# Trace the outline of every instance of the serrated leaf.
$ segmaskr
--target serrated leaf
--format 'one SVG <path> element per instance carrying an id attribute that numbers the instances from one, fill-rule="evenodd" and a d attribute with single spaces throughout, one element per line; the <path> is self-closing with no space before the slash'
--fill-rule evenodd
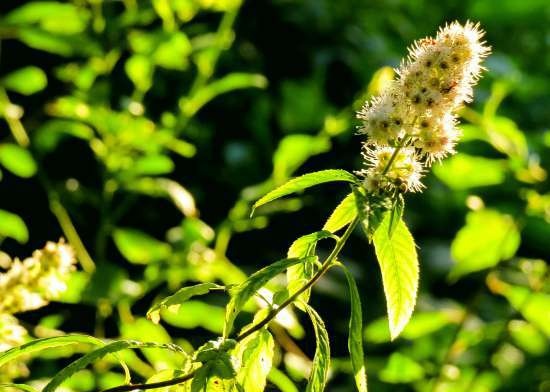
<path id="1" fill-rule="evenodd" d="M 314 328 L 316 340 L 316 349 L 313 361 L 311 372 L 306 389 L 306 392 L 320 392 L 324 391 L 328 376 L 328 372 L 330 364 L 330 346 L 329 337 L 323 321 L 315 310 L 310 306 L 306 304 L 306 310 L 312 322 Z"/>
<path id="2" fill-rule="evenodd" d="M 364 359 L 362 331 L 363 327 L 361 302 L 359 292 L 354 278 L 346 267 L 342 264 L 340 264 L 344 271 L 348 284 L 350 294 L 351 310 L 351 315 L 349 325 L 348 348 L 350 355 L 355 382 L 359 392 L 367 392 L 367 378 Z"/>
<path id="3" fill-rule="evenodd" d="M 113 238 L 116 245 L 119 250 L 126 259 L 132 263 L 139 264 L 145 264 L 162 260 L 168 257 L 171 251 L 170 246 L 166 243 L 158 240 L 139 230 L 127 228 L 117 228 L 113 233 Z"/>
<path id="4" fill-rule="evenodd" d="M 28 66 L 12 72 L 5 76 L 2 81 L 3 85 L 8 89 L 24 95 L 31 95 L 44 89 L 47 85 L 47 77 L 43 70 L 34 66 Z"/>
<path id="5" fill-rule="evenodd" d="M 341 203 L 337 206 L 328 219 L 322 229 L 334 233 L 344 227 L 350 223 L 356 218 L 357 214 L 357 208 L 354 194 L 350 193 L 343 199 Z"/>
<path id="6" fill-rule="evenodd" d="M 91 352 L 78 359 L 65 367 L 54 376 L 48 384 L 44 387 L 43 392 L 54 392 L 64 381 L 72 376 L 77 372 L 85 367 L 109 354 L 112 354 L 125 349 L 146 348 L 154 348 L 165 349 L 181 353 L 186 355 L 184 350 L 179 346 L 172 344 L 163 344 L 147 342 L 141 342 L 133 340 L 122 340 L 113 342 Z"/>
<path id="7" fill-rule="evenodd" d="M 390 212 L 390 220 L 388 234 L 391 239 L 395 230 L 398 224 L 402 217 L 404 208 L 404 200 L 401 194 L 396 199 Z"/>
<path id="8" fill-rule="evenodd" d="M 27 178 L 31 177 L 36 173 L 37 165 L 34 159 L 29 151 L 17 145 L 8 143 L 0 145 L 0 162 L 7 170 L 20 177 Z"/>
<path id="9" fill-rule="evenodd" d="M 302 259 L 292 258 L 290 259 L 282 259 L 260 270 L 253 274 L 245 281 L 235 288 L 231 298 L 226 308 L 226 318 L 224 330 L 224 336 L 228 336 L 232 329 L 234 321 L 248 300 L 263 286 L 270 280 L 280 273 L 284 272 L 288 268 L 304 260 Z"/>
<path id="10" fill-rule="evenodd" d="M 300 263 L 288 268 L 287 273 L 287 287 L 288 297 L 293 294 L 307 282 L 315 273 L 315 268 L 316 257 L 305 259 Z M 316 243 L 320 240 L 328 238 L 338 239 L 339 238 L 327 231 L 318 231 L 298 238 L 290 247 L 287 254 L 287 258 L 304 258 L 307 256 L 315 256 Z M 311 291 L 310 288 L 298 296 L 296 305 L 303 310 L 302 303 L 308 303 Z"/>
<path id="11" fill-rule="evenodd" d="M 241 366 L 237 375 L 237 382 L 244 391 L 251 392 L 263 392 L 266 385 L 266 379 L 272 367 L 272 363 L 274 352 L 274 341 L 270 332 L 264 328 L 239 343 L 236 350 L 241 356 Z"/>
<path id="12" fill-rule="evenodd" d="M 381 270 L 385 296 L 386 297 L 390 334 L 392 340 L 398 336 L 409 321 L 415 306 L 419 277 L 417 254 L 413 238 L 403 221 L 399 220 L 392 237 L 388 236 L 391 218 L 391 213 L 387 212 L 373 237 L 376 254 Z"/>
<path id="13" fill-rule="evenodd" d="M 212 290 L 224 290 L 226 287 L 211 283 L 203 283 L 192 286 L 181 288 L 174 294 L 165 298 L 161 301 L 149 309 L 146 316 L 150 320 L 157 324 L 160 320 L 160 311 L 164 309 L 168 309 L 172 312 L 177 312 L 181 304 L 194 296 L 207 294 Z"/>
<path id="14" fill-rule="evenodd" d="M 341 181 L 345 182 L 354 183 L 358 182 L 357 178 L 352 174 L 344 170 L 336 169 L 330 169 L 306 174 L 292 179 L 264 196 L 255 203 L 253 207 L 252 214 L 254 213 L 254 210 L 260 206 L 284 196 L 306 189 L 313 186 L 325 183 Z"/>
<path id="15" fill-rule="evenodd" d="M 27 227 L 24 221 L 17 215 L 7 211 L 0 209 L 0 237 L 9 237 L 14 239 L 22 244 L 27 242 L 29 236 Z"/>
<path id="16" fill-rule="evenodd" d="M 455 279 L 467 274 L 495 266 L 501 261 L 513 257 L 519 247 L 521 240 L 520 232 L 512 216 L 501 213 L 495 210 L 485 209 L 468 213 L 465 226 L 460 229 L 451 245 L 451 256 L 456 262 L 450 274 L 451 278 Z"/>
<path id="17" fill-rule="evenodd" d="M 82 344 L 105 345 L 102 341 L 92 336 L 75 334 L 51 337 L 33 340 L 20 346 L 14 347 L 0 354 L 0 368 L 6 363 L 12 361 L 21 356 L 25 355 L 29 355 L 36 352 L 51 348 L 60 347 L 73 344 Z"/>

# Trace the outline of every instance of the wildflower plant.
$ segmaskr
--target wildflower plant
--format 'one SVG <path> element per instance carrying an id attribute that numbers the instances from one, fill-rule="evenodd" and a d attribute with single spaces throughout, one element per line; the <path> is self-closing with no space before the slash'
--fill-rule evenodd
<path id="1" fill-rule="evenodd" d="M 194 296 L 206 295 L 213 291 L 226 291 L 230 297 L 226 307 L 223 335 L 216 340 L 209 341 L 189 355 L 177 346 L 131 341 L 111 342 L 79 359 L 59 372 L 44 388 L 44 392 L 52 392 L 66 379 L 92 362 L 106 355 L 126 348 L 155 347 L 176 351 L 182 358 L 182 366 L 177 369 L 168 369 L 144 383 L 130 383 L 111 388 L 109 392 L 153 389 L 181 384 L 182 391 L 235 391 L 262 392 L 272 371 L 275 346 L 270 327 L 282 322 L 279 317 L 293 305 L 311 318 L 317 344 L 306 391 L 323 391 L 328 381 L 330 361 L 330 340 L 323 320 L 309 302 L 311 288 L 333 267 L 342 268 L 348 282 L 351 304 L 348 347 L 357 391 L 367 391 L 367 385 L 362 338 L 362 318 L 361 301 L 354 277 L 339 257 L 344 245 L 359 224 L 374 246 L 382 277 L 387 306 L 390 335 L 393 340 L 400 334 L 410 319 L 415 305 L 419 278 L 419 270 L 415 243 L 402 218 L 404 207 L 404 193 L 423 191 L 422 178 L 432 165 L 453 153 L 460 134 L 456 127 L 456 112 L 459 107 L 472 99 L 473 89 L 482 69 L 481 63 L 490 51 L 482 40 L 483 33 L 477 24 L 454 22 L 440 29 L 436 37 L 419 40 L 409 49 L 409 55 L 397 71 L 398 77 L 390 82 L 382 92 L 365 104 L 357 116 L 362 121 L 360 132 L 366 136 L 363 147 L 364 168 L 355 174 L 339 169 L 332 169 L 306 174 L 293 179 L 262 197 L 254 204 L 252 212 L 270 202 L 320 184 L 331 182 L 343 182 L 351 185 L 351 191 L 334 210 L 320 231 L 302 236 L 293 242 L 284 258 L 254 273 L 240 284 L 229 286 L 208 282 L 182 288 L 170 296 L 154 304 L 147 314 L 150 322 L 158 323 L 169 313 Z M 287 283 L 283 289 L 265 296 L 267 283 L 282 273 L 286 273 Z M 317 242 L 330 239 L 335 242 L 332 251 L 322 261 L 316 251 Z M 256 308 L 254 319 L 247 324 L 240 313 Z M 13 358 L 18 354 L 10 350 L 0 356 L 0 367 L 6 358 Z M 35 345 L 48 343 L 42 339 L 30 343 Z M 256 298 L 268 306 L 257 306 Z"/>

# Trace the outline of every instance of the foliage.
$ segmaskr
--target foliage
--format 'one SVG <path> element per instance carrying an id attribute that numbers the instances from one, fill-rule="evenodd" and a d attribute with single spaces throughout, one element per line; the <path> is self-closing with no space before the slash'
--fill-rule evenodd
<path id="1" fill-rule="evenodd" d="M 0 287 L 9 287 L 0 299 L 0 390 L 80 391 L 148 387 L 161 391 L 367 390 L 382 391 L 543 391 L 550 382 L 548 240 L 550 233 L 548 98 L 548 64 L 544 36 L 549 35 L 545 0 L 452 2 L 367 2 L 316 0 L 258 2 L 234 0 L 120 1 L 4 1 L 0 6 L 0 258 Z M 479 19 L 493 49 L 473 106 L 460 109 L 462 139 L 457 154 L 433 166 L 421 195 L 398 197 L 372 197 L 352 171 L 361 168 L 355 114 L 363 103 L 391 86 L 406 44 L 433 31 L 443 21 Z M 28 255 L 45 242 L 62 237 L 73 247 L 79 265 L 55 285 L 30 272 L 20 273 L 15 255 Z M 17 310 L 5 311 L 8 298 L 35 298 L 41 302 L 20 301 Z M 40 290 L 31 291 L 27 274 Z"/>

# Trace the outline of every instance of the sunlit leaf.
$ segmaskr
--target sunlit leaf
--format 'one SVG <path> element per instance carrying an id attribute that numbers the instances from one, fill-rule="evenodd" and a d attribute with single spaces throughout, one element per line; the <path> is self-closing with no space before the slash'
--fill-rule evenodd
<path id="1" fill-rule="evenodd" d="M 278 388 L 282 392 L 300 392 L 296 386 L 292 380 L 284 373 L 280 370 L 274 367 L 273 366 L 268 376 L 268 380 Z"/>
<path id="2" fill-rule="evenodd" d="M 159 175 L 171 173 L 174 169 L 175 166 L 173 162 L 168 156 L 164 155 L 148 155 L 143 157 L 136 159 L 130 169 L 131 173 L 139 176 L 144 175 Z"/>
<path id="3" fill-rule="evenodd" d="M 185 356 L 185 352 L 180 347 L 173 344 L 165 344 L 145 342 L 141 342 L 133 340 L 120 340 L 108 344 L 87 354 L 71 363 L 56 374 L 46 386 L 44 387 L 43 392 L 54 392 L 64 381 L 72 376 L 77 372 L 92 363 L 99 360 L 105 356 L 125 349 L 146 348 L 152 348 L 168 350 L 178 352 Z"/>
<path id="4" fill-rule="evenodd" d="M 225 308 L 218 306 L 209 304 L 202 301 L 194 300 L 189 300 L 181 305 L 176 313 L 167 311 L 162 313 L 162 317 L 163 321 L 172 326 L 187 329 L 203 328 L 217 334 L 221 334 L 224 328 Z"/>
<path id="5" fill-rule="evenodd" d="M 263 392 L 266 384 L 266 379 L 272 367 L 272 363 L 274 352 L 274 342 L 271 334 L 267 329 L 262 329 L 239 343 L 235 351 L 241 355 L 241 366 L 237 374 L 237 382 L 244 391 L 251 392 Z"/>
<path id="6" fill-rule="evenodd" d="M 160 311 L 163 309 L 167 309 L 173 312 L 177 312 L 181 304 L 194 296 L 207 294 L 212 290 L 224 290 L 226 287 L 211 283 L 201 283 L 196 285 L 182 288 L 172 295 L 167 297 L 149 309 L 146 317 L 156 323 L 160 322 Z"/>
<path id="7" fill-rule="evenodd" d="M 512 339 L 517 346 L 529 353 L 533 355 L 542 355 L 548 350 L 549 344 L 548 338 L 541 333 L 536 327 L 529 323 L 522 320 L 512 320 L 508 325 L 508 330 Z"/>
<path id="8" fill-rule="evenodd" d="M 37 164 L 29 151 L 17 145 L 8 143 L 6 144 L 0 144 L 0 163 L 8 170 L 17 176 L 25 178 L 31 177 L 37 172 Z"/>
<path id="9" fill-rule="evenodd" d="M 114 241 L 117 247 L 124 257 L 129 261 L 136 264 L 146 264 L 166 259 L 170 255 L 171 250 L 168 244 L 158 240 L 139 230 L 127 228 L 116 228 L 113 234 Z"/>
<path id="10" fill-rule="evenodd" d="M 34 145 L 42 152 L 48 152 L 54 150 L 62 139 L 66 137 L 74 137 L 88 141 L 92 139 L 94 135 L 92 128 L 80 122 L 65 120 L 59 120 L 51 120 L 46 122 L 36 130 L 33 140 Z"/>
<path id="11" fill-rule="evenodd" d="M 331 182 L 342 182 L 357 183 L 358 181 L 354 175 L 344 170 L 336 169 L 330 169 L 306 174 L 292 179 L 264 196 L 255 203 L 253 207 L 253 211 L 260 206 L 284 196 L 301 191 L 310 187 L 321 184 Z"/>
<path id="12" fill-rule="evenodd" d="M 297 170 L 309 157 L 328 151 L 331 145 L 328 138 L 321 136 L 315 136 L 299 134 L 285 136 L 280 142 L 273 156 L 273 173 L 276 183 L 285 180 Z"/>
<path id="13" fill-rule="evenodd" d="M 357 214 L 357 210 L 354 193 L 349 193 L 335 209 L 324 225 L 322 229 L 334 233 L 344 227 L 350 223 L 356 218 Z"/>
<path id="14" fill-rule="evenodd" d="M 511 258 L 518 249 L 520 242 L 520 233 L 512 217 L 493 210 L 486 209 L 468 213 L 465 226 L 458 232 L 451 246 L 451 254 L 456 263 L 449 275 L 453 278 L 457 278 L 466 274 L 492 267 L 501 261 Z"/>
<path id="15" fill-rule="evenodd" d="M 34 66 L 28 66 L 9 73 L 3 78 L 2 83 L 6 88 L 24 95 L 31 95 L 44 89 L 47 85 L 47 77 L 43 70 Z"/>
<path id="16" fill-rule="evenodd" d="M 72 4 L 50 1 L 38 1 L 27 3 L 12 11 L 3 20 L 11 25 L 25 25 L 36 24 L 46 31 L 53 33 L 68 35 L 82 32 L 86 28 L 90 13 L 86 7 L 78 7 Z"/>
<path id="17" fill-rule="evenodd" d="M 4 352 L 0 353 L 0 367 L 9 362 L 14 360 L 19 357 L 25 355 L 29 355 L 44 350 L 74 344 L 80 344 L 105 345 L 102 341 L 92 336 L 75 334 L 70 334 L 68 335 L 36 339 L 22 345 L 10 349 Z"/>
<path id="18" fill-rule="evenodd" d="M 22 384 L 2 383 L 0 383 L 0 390 L 7 389 L 8 391 L 10 390 L 14 390 L 30 392 L 37 392 L 39 391 L 30 385 Z"/>
<path id="19" fill-rule="evenodd" d="M 349 350 L 356 387 L 359 392 L 367 392 L 367 377 L 365 368 L 364 357 L 362 331 L 363 327 L 362 314 L 362 309 L 360 295 L 354 278 L 346 267 L 342 264 L 340 264 L 344 271 L 348 284 L 350 294 L 351 310 L 351 314 L 349 324 L 348 349 Z"/>
<path id="20" fill-rule="evenodd" d="M 328 333 L 326 330 L 324 322 L 313 308 L 306 304 L 306 309 L 314 328 L 316 340 L 316 348 L 312 366 L 311 372 L 306 389 L 306 392 L 320 392 L 324 391 L 327 382 L 330 363 L 330 343 Z"/>
<path id="21" fill-rule="evenodd" d="M 128 59 L 125 64 L 125 69 L 126 73 L 137 89 L 143 92 L 147 91 L 151 88 L 154 69 L 154 66 L 149 58 L 143 55 L 134 55 Z"/>
<path id="22" fill-rule="evenodd" d="M 314 265 L 316 261 L 316 257 L 311 257 L 307 258 L 306 256 L 315 256 L 315 250 L 317 242 L 323 239 L 330 238 L 336 239 L 338 238 L 328 231 L 319 231 L 314 233 L 303 236 L 294 241 L 287 253 L 287 258 L 303 258 L 303 262 L 295 265 L 288 268 L 287 273 L 287 290 L 288 296 L 292 295 L 302 287 L 315 273 Z M 309 289 L 298 296 L 296 305 L 303 310 L 303 303 L 308 303 L 311 290 Z"/>
<path id="23" fill-rule="evenodd" d="M 381 270 L 389 321 L 390 335 L 393 340 L 398 336 L 407 324 L 413 312 L 415 306 L 418 287 L 419 273 L 417 254 L 413 238 L 403 221 L 399 221 L 392 236 L 389 235 L 391 216 L 389 211 L 384 217 L 382 222 L 376 231 L 373 237 L 376 254 Z"/>
<path id="24" fill-rule="evenodd" d="M 409 383 L 420 380 L 424 377 L 424 371 L 423 367 L 412 359 L 397 352 L 391 355 L 385 368 L 381 370 L 379 375 L 380 379 L 388 383 Z"/>
<path id="25" fill-rule="evenodd" d="M 452 189 L 461 190 L 479 187 L 497 185 L 502 183 L 505 179 L 507 169 L 505 160 L 490 159 L 468 155 L 464 153 L 460 153 L 447 159 L 440 165 L 433 165 L 434 174 L 443 182 Z"/>
<path id="26" fill-rule="evenodd" d="M 27 227 L 24 221 L 17 215 L 7 211 L 0 209 L 0 237 L 7 237 L 12 238 L 21 243 L 26 243 L 28 240 L 28 236 L 29 236 Z"/>
<path id="27" fill-rule="evenodd" d="M 259 289 L 278 274 L 283 272 L 288 268 L 298 263 L 303 261 L 303 259 L 293 258 L 280 260 L 252 274 L 249 278 L 234 289 L 230 300 L 226 308 L 226 321 L 224 329 L 224 336 L 228 336 L 232 329 L 234 321 L 248 300 L 254 296 Z"/>

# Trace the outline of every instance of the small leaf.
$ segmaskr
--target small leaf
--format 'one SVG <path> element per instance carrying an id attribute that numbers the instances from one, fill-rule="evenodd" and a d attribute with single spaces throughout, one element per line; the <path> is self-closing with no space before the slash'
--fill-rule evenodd
<path id="1" fill-rule="evenodd" d="M 297 388 L 292 380 L 283 372 L 277 368 L 273 367 L 268 375 L 268 380 L 278 388 L 282 392 L 299 392 L 298 388 Z"/>
<path id="2" fill-rule="evenodd" d="M 170 173 L 173 171 L 175 166 L 172 160 L 168 156 L 158 154 L 160 155 L 149 155 L 136 159 L 133 164 L 129 170 L 132 174 L 141 176 L 142 175 L 160 175 Z"/>
<path id="3" fill-rule="evenodd" d="M 0 144 L 0 163 L 8 170 L 19 177 L 28 178 L 33 176 L 37 170 L 37 164 L 29 151 L 15 144 Z"/>
<path id="4" fill-rule="evenodd" d="M 125 258 L 132 263 L 139 264 L 147 264 L 153 262 L 160 261 L 169 257 L 171 250 L 169 245 L 156 239 L 141 231 L 128 228 L 118 228 L 114 231 L 113 236 L 116 246 Z"/>
<path id="5" fill-rule="evenodd" d="M 351 315 L 349 325 L 348 350 L 349 351 L 356 384 L 358 392 L 367 392 L 367 378 L 364 361 L 364 357 L 362 331 L 363 327 L 361 301 L 357 286 L 354 278 L 349 271 L 343 264 L 339 264 L 344 270 L 348 284 L 350 294 L 351 306 Z"/>
<path id="6" fill-rule="evenodd" d="M 17 70 L 10 73 L 3 78 L 3 85 L 8 89 L 24 95 L 31 95 L 44 89 L 47 85 L 47 77 L 43 70 L 34 66 L 29 66 Z"/>
<path id="7" fill-rule="evenodd" d="M 237 377 L 237 382 L 244 391 L 251 392 L 263 392 L 266 385 L 266 379 L 272 367 L 272 363 L 274 352 L 274 342 L 271 334 L 267 329 L 262 329 L 248 337 L 237 345 L 236 352 L 241 353 L 241 367 L 238 372 Z"/>
<path id="8" fill-rule="evenodd" d="M 391 213 L 387 211 L 382 222 L 374 234 L 373 239 L 377 258 L 380 265 L 387 306 L 391 340 L 395 339 L 407 324 L 411 316 L 415 306 L 419 277 L 418 263 L 414 240 L 403 221 L 399 220 L 392 237 L 388 237 L 391 218 Z"/>
<path id="9" fill-rule="evenodd" d="M 294 241 L 287 253 L 287 258 L 304 258 L 302 263 L 289 267 L 287 271 L 287 293 L 289 297 L 297 291 L 314 275 L 315 271 L 314 267 L 317 257 L 306 258 L 306 256 L 315 256 L 316 243 L 320 240 L 328 238 L 338 239 L 338 237 L 327 231 L 319 231 L 301 237 Z M 296 300 L 296 306 L 305 311 L 303 307 L 303 303 L 308 303 L 310 295 L 311 289 L 308 289 L 298 296 Z"/>
<path id="10" fill-rule="evenodd" d="M 105 345 L 102 341 L 92 336 L 75 334 L 70 334 L 61 336 L 51 337 L 33 340 L 20 346 L 14 347 L 4 352 L 0 353 L 0 368 L 5 364 L 16 359 L 17 358 L 24 355 L 29 355 L 36 352 L 51 348 L 60 347 L 73 344 L 82 344 Z"/>
<path id="11" fill-rule="evenodd" d="M 343 199 L 341 203 L 337 206 L 328 219 L 322 229 L 334 233 L 341 229 L 350 223 L 356 218 L 357 214 L 357 208 L 354 194 L 350 193 Z"/>
<path id="12" fill-rule="evenodd" d="M 402 217 L 404 208 L 404 199 L 400 193 L 395 201 L 390 213 L 390 218 L 389 229 L 388 234 L 390 238 L 393 236 L 394 231 Z"/>
<path id="13" fill-rule="evenodd" d="M 501 261 L 513 257 L 519 247 L 521 239 L 519 229 L 511 216 L 503 214 L 495 210 L 486 209 L 468 213 L 465 226 L 459 230 L 451 246 L 451 254 L 456 263 L 449 276 L 453 279 L 497 265 Z"/>
<path id="14" fill-rule="evenodd" d="M 456 190 L 464 190 L 477 187 L 489 186 L 501 184 L 505 180 L 506 174 L 506 161 L 468 155 L 463 153 L 447 158 L 441 165 L 435 165 L 433 168 L 434 174 L 449 187 Z"/>
<path id="15" fill-rule="evenodd" d="M 29 236 L 27 227 L 24 221 L 17 215 L 7 211 L 0 209 L 0 237 L 9 237 L 14 239 L 22 244 L 27 242 Z"/>
<path id="16" fill-rule="evenodd" d="M 306 304 L 306 309 L 311 319 L 314 328 L 316 340 L 316 349 L 313 361 L 311 372 L 306 389 L 306 392 L 320 392 L 324 391 L 328 376 L 328 371 L 330 364 L 330 346 L 329 337 L 323 321 L 314 309 L 310 306 Z"/>
<path id="17" fill-rule="evenodd" d="M 0 383 L 0 390 L 4 390 L 4 388 L 9 389 L 10 388 L 14 390 L 19 390 L 29 392 L 38 392 L 38 390 L 31 386 L 24 384 L 18 384 L 4 383 Z"/>
<path id="18" fill-rule="evenodd" d="M 232 329 L 234 321 L 246 303 L 260 288 L 277 275 L 283 272 L 288 268 L 304 260 L 302 259 L 292 258 L 290 259 L 282 259 L 254 273 L 244 282 L 237 286 L 226 308 L 226 320 L 224 330 L 224 336 L 228 336 Z"/>
<path id="19" fill-rule="evenodd" d="M 53 392 L 67 379 L 74 375 L 75 373 L 107 355 L 112 354 L 125 349 L 146 348 L 153 348 L 164 349 L 181 353 L 186 356 L 185 351 L 179 346 L 172 344 L 161 344 L 157 343 L 141 342 L 133 340 L 120 340 L 108 344 L 87 354 L 68 365 L 58 372 L 44 388 L 42 392 Z"/>
<path id="20" fill-rule="evenodd" d="M 226 287 L 211 283 L 202 283 L 193 286 L 181 288 L 174 294 L 163 299 L 163 300 L 151 307 L 147 313 L 147 318 L 155 323 L 160 322 L 160 311 L 164 309 L 168 309 L 172 312 L 177 312 L 181 304 L 194 296 L 207 294 L 212 290 L 224 290 Z"/>
<path id="21" fill-rule="evenodd" d="M 142 92 L 146 92 L 150 89 L 152 85 L 154 69 L 154 65 L 152 64 L 151 59 L 146 56 L 142 55 L 133 55 L 126 61 L 125 66 L 125 71 L 129 78 L 138 90 Z"/>
<path id="22" fill-rule="evenodd" d="M 386 366 L 380 373 L 380 379 L 388 383 L 409 383 L 420 380 L 424 377 L 424 372 L 423 367 L 412 359 L 399 353 L 392 353 Z"/>
<path id="23" fill-rule="evenodd" d="M 352 174 L 344 170 L 336 169 L 330 169 L 321 171 L 310 173 L 294 178 L 283 185 L 265 195 L 254 204 L 252 214 L 254 213 L 254 210 L 260 206 L 284 196 L 306 189 L 313 186 L 329 182 L 344 181 L 344 182 L 357 183 L 357 178 Z"/>

